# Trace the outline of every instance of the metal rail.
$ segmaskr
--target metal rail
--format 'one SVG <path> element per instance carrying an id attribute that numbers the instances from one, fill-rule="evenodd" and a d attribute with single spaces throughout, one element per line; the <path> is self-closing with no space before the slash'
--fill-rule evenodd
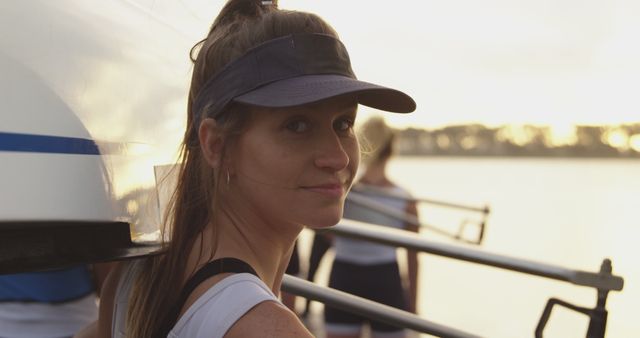
<path id="1" fill-rule="evenodd" d="M 379 195 L 419 203 L 425 203 L 445 207 L 464 210 L 470 211 L 481 212 L 485 214 L 489 214 L 491 209 L 487 206 L 481 207 L 470 206 L 457 203 L 443 201 L 425 198 L 413 197 L 408 197 L 402 194 L 373 186 L 368 186 L 364 187 L 361 185 L 355 184 L 351 189 L 352 191 L 359 192 L 372 192 Z"/>
<path id="2" fill-rule="evenodd" d="M 414 314 L 381 304 L 337 290 L 320 286 L 302 279 L 288 275 L 283 277 L 282 290 L 294 294 L 313 300 L 319 301 L 327 305 L 336 307 L 346 311 L 384 322 L 395 326 L 407 328 L 420 332 L 447 338 L 476 338 L 481 337 L 466 332 L 429 321 Z"/>
<path id="3" fill-rule="evenodd" d="M 371 209 L 415 226 L 427 229 L 441 235 L 472 244 L 481 244 L 484 236 L 486 221 L 488 214 L 488 208 L 475 210 L 476 211 L 480 210 L 484 212 L 484 218 L 478 225 L 480 228 L 477 239 L 473 240 L 464 239 L 462 234 L 467 223 L 463 221 L 457 233 L 455 234 L 424 222 L 414 215 L 408 214 L 404 211 L 393 207 L 357 192 L 365 190 L 361 189 L 353 192 L 346 196 L 349 201 L 369 209 Z M 367 188 L 367 190 L 373 190 L 377 194 L 374 188 Z M 387 193 L 381 194 L 381 196 L 386 196 Z"/>
<path id="4" fill-rule="evenodd" d="M 606 299 L 609 291 L 619 291 L 623 289 L 624 278 L 613 275 L 609 258 L 604 260 L 598 273 L 586 272 L 523 259 L 445 244 L 432 242 L 418 237 L 412 232 L 345 219 L 337 225 L 324 231 L 330 231 L 337 235 L 381 243 L 466 261 L 571 283 L 575 285 L 592 287 L 596 289 L 598 298 L 597 305 L 592 309 L 577 306 L 555 298 L 549 299 L 535 332 L 535 338 L 542 338 L 543 332 L 554 305 L 560 305 L 587 315 L 590 319 L 587 338 L 604 338 L 608 313 L 606 309 Z M 336 290 L 320 287 L 308 282 L 286 275 L 283 281 L 283 290 L 295 294 L 373 319 L 384 321 L 391 324 L 442 337 L 475 337 L 470 334 L 422 319 L 413 314 L 369 301 Z"/>
<path id="5" fill-rule="evenodd" d="M 381 202 L 375 200 L 358 194 L 351 193 L 346 197 L 349 201 L 362 206 L 379 212 L 413 225 L 433 231 L 439 234 L 448 236 L 450 233 L 434 226 L 423 222 L 417 217 L 415 216 Z"/>
<path id="6" fill-rule="evenodd" d="M 345 219 L 343 219 L 339 224 L 326 230 L 341 236 L 367 240 L 429 253 L 456 259 L 495 267 L 548 278 L 567 282 L 577 285 L 593 287 L 597 289 L 619 291 L 623 289 L 624 281 L 622 277 L 603 273 L 595 273 L 569 269 L 544 263 L 485 252 L 475 249 L 466 248 L 448 244 L 432 242 L 417 236 L 412 232 Z"/>

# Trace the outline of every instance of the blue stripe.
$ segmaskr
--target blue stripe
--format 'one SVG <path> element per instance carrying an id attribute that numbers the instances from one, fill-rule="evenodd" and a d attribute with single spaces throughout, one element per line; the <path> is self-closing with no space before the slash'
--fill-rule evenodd
<path id="1" fill-rule="evenodd" d="M 48 153 L 69 154 L 92 155 L 99 155 L 100 153 L 98 146 L 93 140 L 78 138 L 58 136 L 53 136 L 30 134 L 16 133 L 0 132 L 0 152 L 4 151 L 9 152 L 25 152 Z"/>
<path id="2" fill-rule="evenodd" d="M 6 275 L 0 275 L 0 302 L 34 302 L 55 303 L 71 301 L 85 296 L 94 290 L 91 274 L 86 266 L 82 265 L 65 269 Z"/>

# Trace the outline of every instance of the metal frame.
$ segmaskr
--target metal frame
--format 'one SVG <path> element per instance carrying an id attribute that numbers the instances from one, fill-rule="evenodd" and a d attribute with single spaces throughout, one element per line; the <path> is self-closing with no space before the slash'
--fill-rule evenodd
<path id="1" fill-rule="evenodd" d="M 409 201 L 417 203 L 423 203 L 435 205 L 450 208 L 477 212 L 481 212 L 485 214 L 489 214 L 490 210 L 489 206 L 480 207 L 465 205 L 457 203 L 450 202 L 426 198 L 408 197 L 403 194 L 398 193 L 391 191 L 387 189 L 379 188 L 375 186 L 368 186 L 365 188 L 363 188 L 357 184 L 351 187 L 351 191 L 360 192 L 372 192 L 376 194 L 388 197 Z"/>
<path id="2" fill-rule="evenodd" d="M 424 199 L 409 198 L 374 187 L 360 188 L 359 190 L 356 185 L 353 189 L 356 193 L 347 195 L 347 199 L 351 202 L 400 220 L 412 225 L 432 231 L 440 235 L 458 240 L 466 243 L 480 245 L 483 241 L 487 220 L 490 210 L 488 206 L 481 208 L 468 206 L 446 202 Z M 439 206 L 483 213 L 482 220 L 477 223 L 479 227 L 478 238 L 471 240 L 463 238 L 464 229 L 469 224 L 475 223 L 465 219 L 459 226 L 457 233 L 452 233 L 439 227 L 422 222 L 418 217 L 397 209 L 371 198 L 356 192 L 371 192 L 377 195 L 404 200 L 411 202 L 433 204 Z"/>
<path id="3" fill-rule="evenodd" d="M 575 285 L 592 287 L 598 290 L 598 305 L 593 309 L 582 308 L 557 299 L 550 299 L 541 317 L 535 333 L 536 337 L 542 337 L 542 333 L 554 305 L 563 305 L 587 315 L 591 318 L 587 338 L 603 338 L 605 333 L 607 314 L 605 307 L 608 291 L 622 291 L 624 284 L 623 278 L 611 274 L 611 263 L 608 259 L 603 262 L 600 272 L 596 273 L 570 269 L 553 265 L 451 245 L 429 241 L 417 236 L 412 232 L 345 219 L 340 224 L 322 231 L 332 232 L 337 235 L 366 240 L 456 259 L 567 282 Z M 383 305 L 342 292 L 318 286 L 312 283 L 290 276 L 283 278 L 282 290 L 341 308 L 343 310 L 417 331 L 442 337 L 479 337 L 471 334 L 422 319 L 413 314 Z"/>
<path id="4" fill-rule="evenodd" d="M 567 282 L 577 285 L 593 287 L 600 289 L 618 291 L 622 290 L 624 282 L 622 277 L 601 273 L 595 273 L 575 270 L 540 262 L 491 253 L 476 249 L 471 249 L 449 244 L 433 242 L 417 236 L 412 232 L 351 220 L 343 219 L 339 224 L 326 230 L 341 236 L 356 238 L 419 251 L 456 259 L 548 278 Z"/>
<path id="5" fill-rule="evenodd" d="M 329 305 L 334 306 L 346 311 L 370 318 L 385 322 L 389 324 L 414 330 L 420 332 L 447 338 L 476 338 L 481 337 L 466 332 L 429 321 L 414 314 L 381 304 L 337 290 L 316 285 L 314 283 L 295 277 L 286 274 L 283 279 L 282 290 L 294 294 Z"/>

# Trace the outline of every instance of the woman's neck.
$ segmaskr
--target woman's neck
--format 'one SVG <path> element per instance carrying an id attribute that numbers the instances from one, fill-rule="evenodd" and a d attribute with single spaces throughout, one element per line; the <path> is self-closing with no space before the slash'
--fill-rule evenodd
<path id="1" fill-rule="evenodd" d="M 290 257 L 295 240 L 303 226 L 296 227 L 292 226 L 290 231 L 283 233 L 266 224 L 262 224 L 263 220 L 248 220 L 244 217 L 234 217 L 232 213 L 221 212 L 217 218 L 207 226 L 202 234 L 203 241 L 200 248 L 200 241 L 195 242 L 190 259 L 196 270 L 201 266 L 212 260 L 225 257 L 231 257 L 241 259 L 253 267 L 261 279 L 275 294 L 279 293 L 282 278 Z"/>

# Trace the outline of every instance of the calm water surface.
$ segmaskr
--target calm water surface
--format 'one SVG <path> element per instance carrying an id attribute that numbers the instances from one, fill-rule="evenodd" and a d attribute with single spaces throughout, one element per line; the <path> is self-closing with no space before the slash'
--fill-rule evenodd
<path id="1" fill-rule="evenodd" d="M 640 225 L 637 217 L 640 207 L 640 161 L 626 160 L 555 159 L 398 158 L 391 162 L 390 176 L 417 196 L 482 206 L 488 203 L 492 211 L 481 250 L 597 273 L 603 258 L 611 258 L 615 274 L 625 278 L 624 291 L 610 293 L 608 303 L 609 316 L 607 337 L 640 337 L 640 321 L 636 319 L 640 300 L 640 265 L 637 261 L 640 253 Z M 423 254 L 420 258 L 420 314 L 430 320 L 487 337 L 531 337 L 548 297 L 557 297 L 581 306 L 593 307 L 596 301 L 596 292 L 589 288 L 431 255 Z M 587 317 L 562 308 L 555 308 L 545 331 L 545 337 L 586 337 Z M 454 232 L 462 220 L 479 220 L 479 215 L 421 204 L 419 211 L 423 221 Z M 453 242 L 426 229 L 420 235 L 438 241 Z M 326 276 L 320 275 L 321 284 Z"/>

